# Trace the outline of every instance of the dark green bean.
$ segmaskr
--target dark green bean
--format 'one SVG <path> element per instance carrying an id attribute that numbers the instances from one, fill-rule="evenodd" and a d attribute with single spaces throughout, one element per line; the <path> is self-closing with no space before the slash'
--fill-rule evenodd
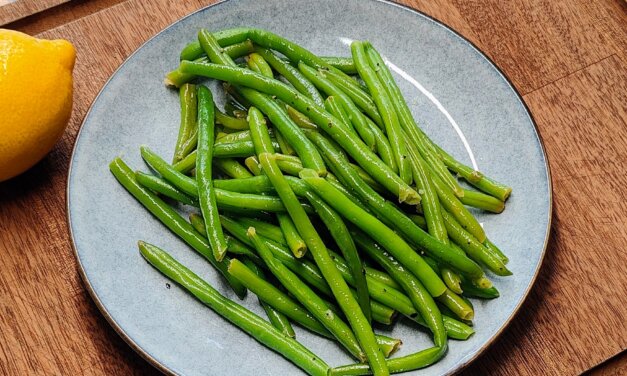
<path id="1" fill-rule="evenodd" d="M 169 229 L 210 262 L 226 279 L 237 295 L 241 298 L 245 296 L 246 290 L 242 285 L 231 277 L 226 270 L 228 259 L 226 258 L 219 262 L 214 257 L 207 241 L 200 236 L 188 222 L 184 219 L 173 209 L 153 193 L 139 185 L 135 179 L 133 171 L 119 158 L 115 158 L 109 165 L 111 171 L 121 185 L 160 221 Z"/>
<path id="2" fill-rule="evenodd" d="M 314 354 L 292 338 L 284 335 L 267 322 L 247 309 L 223 296 L 206 282 L 162 250 L 145 242 L 139 242 L 139 248 L 142 255 L 145 259 L 163 274 L 183 287 L 211 309 L 247 333 L 266 346 L 282 355 L 309 374 L 317 376 L 325 376 L 329 368 L 326 364 Z"/>

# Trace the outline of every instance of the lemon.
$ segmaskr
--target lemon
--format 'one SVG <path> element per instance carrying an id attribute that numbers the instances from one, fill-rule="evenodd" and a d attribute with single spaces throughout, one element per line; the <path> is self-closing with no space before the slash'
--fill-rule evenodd
<path id="1" fill-rule="evenodd" d="M 0 29 L 0 181 L 4 181 L 21 173 L 34 165 L 48 153 L 63 133 L 71 114 L 72 106 L 72 72 L 75 60 L 75 51 L 73 45 L 65 40 L 41 40 L 13 30 Z"/>

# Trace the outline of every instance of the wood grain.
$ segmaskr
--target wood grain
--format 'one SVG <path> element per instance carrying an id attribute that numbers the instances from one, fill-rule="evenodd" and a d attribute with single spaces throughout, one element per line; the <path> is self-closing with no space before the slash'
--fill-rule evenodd
<path id="1" fill-rule="evenodd" d="M 625 44 L 627 40 L 627 13 L 623 1 L 562 1 L 472 2 L 452 0 L 408 1 L 409 6 L 422 10 L 459 31 L 495 60 L 522 93 L 535 118 L 546 147 L 553 175 L 554 197 L 553 233 L 546 259 L 537 284 L 517 318 L 499 340 L 464 373 L 504 375 L 577 375 L 627 348 L 626 276 L 622 267 L 627 263 L 627 206 L 623 198 L 627 192 L 627 88 Z M 72 145 L 88 107 L 108 77 L 135 48 L 168 24 L 208 3 L 204 1 L 97 0 L 110 2 L 91 14 L 87 8 L 75 8 L 77 21 L 67 23 L 73 13 L 44 13 L 14 25 L 20 30 L 42 30 L 48 25 L 62 25 L 41 34 L 48 38 L 67 38 L 77 46 L 78 58 L 75 70 L 75 106 L 68 130 L 49 156 L 27 173 L 0 186 L 0 374 L 138 374 L 157 373 L 117 337 L 93 304 L 81 283 L 70 244 L 65 215 L 65 186 Z"/>
<path id="2" fill-rule="evenodd" d="M 0 0 L 0 26 L 4 25 L 8 23 L 31 15 L 45 10 L 69 1 L 71 0 L 40 0 L 36 1 L 22 0 Z"/>

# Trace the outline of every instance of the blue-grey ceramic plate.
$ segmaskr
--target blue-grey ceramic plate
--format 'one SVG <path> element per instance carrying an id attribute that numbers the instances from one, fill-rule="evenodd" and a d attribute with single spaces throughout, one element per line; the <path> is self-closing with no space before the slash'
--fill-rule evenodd
<path id="1" fill-rule="evenodd" d="M 503 296 L 493 301 L 474 301 L 476 334 L 465 342 L 451 341 L 449 355 L 420 374 L 451 374 L 473 360 L 501 333 L 523 302 L 541 266 L 550 226 L 551 194 L 548 166 L 534 123 L 519 95 L 498 69 L 475 47 L 447 27 L 415 11 L 386 2 L 349 0 L 297 1 L 263 1 L 245 0 L 219 3 L 178 21 L 142 46 L 119 68 L 98 96 L 84 122 L 74 150 L 68 184 L 69 223 L 79 263 L 88 290 L 115 330 L 136 350 L 158 368 L 169 373 L 192 375 L 276 375 L 299 374 L 299 370 L 280 356 L 268 350 L 175 286 L 170 288 L 165 279 L 139 256 L 136 243 L 139 238 L 163 247 L 230 298 L 236 299 L 209 264 L 163 227 L 122 188 L 108 171 L 108 162 L 120 155 L 134 168 L 145 169 L 137 149 L 144 143 L 168 158 L 172 153 L 179 121 L 177 93 L 163 87 L 164 74 L 177 66 L 180 48 L 195 38 L 198 28 L 220 29 L 241 26 L 266 28 L 295 41 L 321 55 L 350 56 L 348 44 L 352 39 L 369 39 L 389 61 L 417 120 L 440 145 L 462 160 L 513 187 L 513 193 L 503 214 L 476 213 L 492 240 L 508 254 L 513 277 L 493 279 Z M 297 328 L 298 339 L 334 367 L 353 362 L 338 345 Z M 405 343 L 397 355 L 405 355 L 430 346 L 429 334 L 402 320 L 390 333 Z M 249 296 L 242 304 L 262 315 L 254 296 Z"/>

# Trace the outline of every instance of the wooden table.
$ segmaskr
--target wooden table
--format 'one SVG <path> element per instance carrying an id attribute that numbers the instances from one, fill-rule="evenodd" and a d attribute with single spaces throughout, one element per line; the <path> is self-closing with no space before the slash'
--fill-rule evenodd
<path id="1" fill-rule="evenodd" d="M 430 15 L 460 32 L 486 53 L 513 81 L 536 119 L 551 165 L 554 193 L 554 209 L 552 235 L 547 255 L 537 284 L 515 320 L 495 344 L 464 373 L 504 375 L 578 374 L 614 357 L 607 366 L 595 369 L 598 374 L 620 374 L 627 366 L 624 356 L 619 355 L 627 346 L 627 200 L 627 8 L 622 0 L 528 0 L 510 1 L 418 0 L 403 2 Z M 129 348 L 108 325 L 83 287 L 69 240 L 65 209 L 66 178 L 72 145 L 90 103 L 115 68 L 144 41 L 174 21 L 212 1 L 98 0 L 67 3 L 8 26 L 47 38 L 71 39 L 79 52 L 75 72 L 75 106 L 68 130 L 49 156 L 26 174 L 0 185 L 0 373 L 9 375 L 26 374 L 88 374 L 93 375 L 148 374 L 157 372 Z"/>

